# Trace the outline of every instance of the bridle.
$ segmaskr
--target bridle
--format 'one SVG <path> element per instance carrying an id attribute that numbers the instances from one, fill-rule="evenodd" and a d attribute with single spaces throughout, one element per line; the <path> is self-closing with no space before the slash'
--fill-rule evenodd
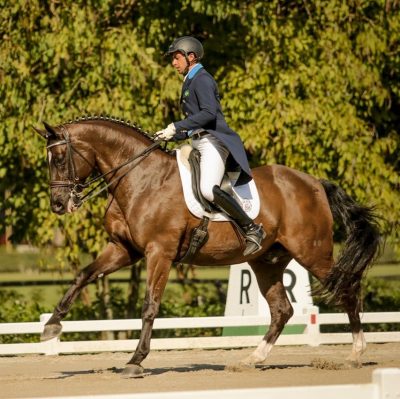
<path id="1" fill-rule="evenodd" d="M 50 189 L 64 187 L 69 188 L 70 192 L 70 197 L 76 209 L 84 203 L 98 195 L 102 192 L 107 189 L 113 184 L 120 181 L 124 177 L 138 164 L 138 162 L 130 166 L 122 175 L 114 177 L 107 183 L 103 187 L 99 188 L 105 181 L 99 181 L 109 174 L 114 173 L 113 177 L 117 171 L 139 159 L 140 161 L 147 157 L 152 151 L 159 147 L 163 141 L 161 140 L 157 140 L 138 154 L 119 165 L 104 173 L 96 176 L 87 182 L 80 182 L 81 179 L 77 176 L 73 155 L 74 152 L 87 162 L 87 160 L 77 149 L 73 147 L 67 127 L 64 125 L 60 125 L 60 127 L 63 139 L 51 144 L 47 145 L 47 149 L 62 145 L 66 145 L 66 163 L 68 170 L 68 176 L 67 180 L 50 180 Z M 98 180 L 99 182 L 89 192 L 82 196 L 83 190 L 89 187 Z"/>

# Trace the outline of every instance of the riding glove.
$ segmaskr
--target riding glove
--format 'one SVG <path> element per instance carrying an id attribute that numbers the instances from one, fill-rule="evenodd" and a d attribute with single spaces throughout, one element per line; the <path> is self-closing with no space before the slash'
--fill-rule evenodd
<path id="1" fill-rule="evenodd" d="M 172 123 L 170 123 L 165 129 L 158 131 L 155 134 L 158 139 L 169 140 L 175 135 L 176 131 L 175 125 Z"/>

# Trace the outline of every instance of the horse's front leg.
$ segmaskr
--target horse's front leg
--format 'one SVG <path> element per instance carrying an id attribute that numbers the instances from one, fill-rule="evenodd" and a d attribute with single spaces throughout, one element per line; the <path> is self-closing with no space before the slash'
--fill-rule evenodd
<path id="1" fill-rule="evenodd" d="M 83 269 L 75 279 L 70 287 L 56 307 L 51 317 L 47 322 L 41 335 L 41 340 L 44 341 L 51 339 L 60 335 L 62 330 L 61 321 L 66 315 L 74 301 L 84 287 L 98 278 L 111 273 L 123 267 L 134 263 L 140 259 L 141 255 L 133 256 L 121 245 L 111 242 L 109 242 L 102 253 L 93 262 Z"/>
<path id="2" fill-rule="evenodd" d="M 139 377 L 143 376 L 144 369 L 141 365 L 142 361 L 146 358 L 150 351 L 150 342 L 154 320 L 158 313 L 161 300 L 168 278 L 172 262 L 172 258 L 166 254 L 160 246 L 156 244 L 150 244 L 146 250 L 147 270 L 147 279 L 146 294 L 142 310 L 142 328 L 139 341 L 133 357 L 128 363 L 123 372 L 123 377 Z"/>

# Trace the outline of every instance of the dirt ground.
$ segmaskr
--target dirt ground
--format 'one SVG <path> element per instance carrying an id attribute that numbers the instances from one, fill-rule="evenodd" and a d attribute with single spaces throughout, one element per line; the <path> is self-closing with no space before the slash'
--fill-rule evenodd
<path id="1" fill-rule="evenodd" d="M 143 364 L 149 375 L 143 378 L 129 379 L 122 378 L 121 373 L 125 363 L 130 359 L 131 353 L 113 353 L 49 356 L 33 355 L 6 357 L 0 357 L 0 398 L 9 398 L 57 397 L 57 396 L 179 391 L 289 386 L 335 384 L 370 383 L 372 371 L 377 368 L 400 367 L 400 343 L 387 343 L 385 344 L 369 344 L 363 359 L 363 367 L 359 369 L 346 369 L 343 363 L 350 350 L 350 345 L 327 345 L 314 348 L 306 346 L 276 346 L 265 364 L 254 369 L 247 369 L 243 371 L 233 371 L 229 366 L 236 363 L 250 353 L 252 349 L 218 350 L 152 351 Z"/>

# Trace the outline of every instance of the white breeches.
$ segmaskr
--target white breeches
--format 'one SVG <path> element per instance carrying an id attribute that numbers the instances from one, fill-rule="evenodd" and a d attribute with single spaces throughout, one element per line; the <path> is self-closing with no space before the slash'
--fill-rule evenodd
<path id="1" fill-rule="evenodd" d="M 210 134 L 209 134 L 197 139 L 192 139 L 192 147 L 198 150 L 201 154 L 200 165 L 200 189 L 202 194 L 207 200 L 211 202 L 214 200 L 213 187 L 221 184 L 225 171 L 225 165 L 229 152 L 225 146 L 216 138 Z"/>

